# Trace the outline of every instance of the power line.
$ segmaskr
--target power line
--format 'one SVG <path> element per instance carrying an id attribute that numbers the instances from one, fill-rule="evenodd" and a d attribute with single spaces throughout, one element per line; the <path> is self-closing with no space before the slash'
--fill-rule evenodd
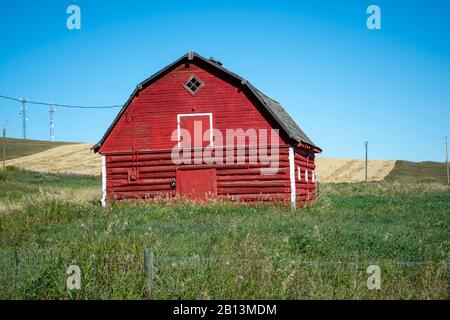
<path id="1" fill-rule="evenodd" d="M 86 109 L 105 109 L 120 108 L 124 106 L 122 105 L 99 106 L 92 106 L 74 105 L 60 104 L 50 103 L 35 101 L 28 100 L 25 102 L 29 104 L 40 105 L 58 107 L 65 108 Z M 23 99 L 16 98 L 8 96 L 2 95 L 0 95 L 0 98 L 6 99 L 23 103 Z"/>
<path id="2" fill-rule="evenodd" d="M 55 107 L 77 109 L 105 109 L 120 108 L 124 106 L 120 105 L 100 106 L 71 105 L 40 102 L 41 101 L 26 100 L 22 98 L 16 98 L 9 96 L 4 95 L 0 95 L 0 98 L 6 99 L 11 101 L 15 101 L 21 103 L 20 115 L 21 117 L 22 129 L 23 139 L 27 139 L 27 125 L 28 121 L 27 114 L 27 104 L 31 104 L 45 106 L 49 106 L 50 120 L 50 138 L 53 142 L 55 139 L 55 120 L 54 115 L 56 110 Z"/>

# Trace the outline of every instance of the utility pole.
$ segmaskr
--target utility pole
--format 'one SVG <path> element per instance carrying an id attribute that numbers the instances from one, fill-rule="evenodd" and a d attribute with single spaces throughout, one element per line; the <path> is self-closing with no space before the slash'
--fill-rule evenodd
<path id="1" fill-rule="evenodd" d="M 364 146 L 365 144 L 365 182 L 369 181 L 368 180 L 368 141 L 365 141 Z"/>
<path id="2" fill-rule="evenodd" d="M 28 122 L 27 116 L 26 101 L 25 99 L 21 99 L 21 101 L 22 105 L 20 114 L 22 118 L 22 123 L 23 139 L 26 139 L 27 131 L 27 120 Z"/>
<path id="3" fill-rule="evenodd" d="M 6 137 L 7 125 L 7 121 L 4 121 L 3 130 L 3 169 L 5 169 L 6 153 Z"/>
<path id="4" fill-rule="evenodd" d="M 50 139 L 51 141 L 55 141 L 55 131 L 54 133 L 55 127 L 55 122 L 54 117 L 55 109 L 53 103 L 51 103 L 50 106 L 49 110 L 50 114 Z"/>
<path id="5" fill-rule="evenodd" d="M 445 139 L 446 151 L 446 163 L 447 179 L 447 184 L 450 185 L 450 177 L 449 170 L 448 153 L 448 138 L 446 135 Z"/>

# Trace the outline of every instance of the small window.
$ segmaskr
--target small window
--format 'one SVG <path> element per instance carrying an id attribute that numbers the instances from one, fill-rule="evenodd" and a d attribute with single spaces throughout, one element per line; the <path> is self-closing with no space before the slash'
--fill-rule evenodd
<path id="1" fill-rule="evenodd" d="M 195 94 L 203 85 L 203 84 L 197 77 L 193 76 L 192 75 L 185 85 L 185 87 L 191 94 Z"/>

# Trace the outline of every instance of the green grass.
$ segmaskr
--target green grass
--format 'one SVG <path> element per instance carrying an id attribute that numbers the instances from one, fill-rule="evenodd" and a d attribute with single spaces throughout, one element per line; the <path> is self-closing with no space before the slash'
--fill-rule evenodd
<path id="1" fill-rule="evenodd" d="M 441 185 L 370 183 L 366 184 L 320 184 L 320 198 L 314 205 L 294 212 L 284 206 L 246 206 L 220 202 L 198 205 L 184 202 L 140 205 L 133 203 L 116 204 L 104 210 L 94 201 L 77 202 L 50 198 L 23 203 L 21 208 L 13 208 L 0 215 L 0 298 L 29 299 L 168 299 L 393 299 L 448 299 L 450 229 L 450 188 Z M 155 274 L 152 291 L 148 293 L 143 263 L 144 248 L 152 248 L 155 255 Z M 82 273 L 82 290 L 70 291 L 66 290 L 67 267 L 72 264 L 79 265 Z M 372 263 L 381 267 L 382 286 L 380 290 L 368 290 L 366 269 Z M 21 171 L 23 185 L 33 186 L 34 176 Z M 73 177 L 60 176 L 65 185 L 80 186 Z M 98 182 L 88 180 L 81 183 L 95 186 Z"/>
<path id="2" fill-rule="evenodd" d="M 4 180 L 28 186 L 55 187 L 64 187 L 79 188 L 96 186 L 100 186 L 101 183 L 99 178 L 94 176 L 74 174 L 48 173 L 35 172 L 29 171 L 13 166 L 7 166 L 4 171 L 0 171 L 0 180 L 4 179 Z"/>
<path id="3" fill-rule="evenodd" d="M 29 155 L 62 145 L 73 144 L 68 142 L 56 142 L 36 140 L 22 139 L 10 138 L 6 138 L 6 160 L 13 159 Z M 1 142 L 3 148 L 3 139 Z"/>
<path id="4" fill-rule="evenodd" d="M 101 185 L 98 177 L 84 175 L 66 174 L 43 173 L 26 171 L 13 166 L 7 166 L 4 170 L 0 171 L 0 200 L 19 200 L 28 195 L 40 192 L 44 189 L 48 191 L 52 191 L 63 188 L 77 189 L 97 187 Z"/>
<path id="5" fill-rule="evenodd" d="M 424 162 L 413 162 L 398 160 L 395 164 L 394 168 L 385 179 L 385 180 L 389 182 L 410 183 L 434 183 L 447 184 L 447 178 L 446 167 L 445 163 L 431 162 L 430 161 Z"/>

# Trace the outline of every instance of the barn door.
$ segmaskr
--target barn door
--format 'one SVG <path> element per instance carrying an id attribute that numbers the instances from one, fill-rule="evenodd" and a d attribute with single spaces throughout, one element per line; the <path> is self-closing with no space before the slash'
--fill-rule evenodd
<path id="1" fill-rule="evenodd" d="M 200 148 L 208 146 L 212 140 L 212 113 L 199 113 L 197 114 L 180 114 L 177 116 L 178 128 L 178 139 L 179 147 L 189 148 Z M 184 137 L 181 128 L 189 132 L 189 137 Z M 209 130 L 210 134 L 204 139 L 205 132 Z"/>
<path id="2" fill-rule="evenodd" d="M 184 196 L 190 198 L 194 200 L 205 200 L 213 197 L 217 195 L 216 178 L 216 171 L 214 168 L 202 169 L 192 169 L 178 168 L 176 174 L 176 187 L 178 195 Z"/>

